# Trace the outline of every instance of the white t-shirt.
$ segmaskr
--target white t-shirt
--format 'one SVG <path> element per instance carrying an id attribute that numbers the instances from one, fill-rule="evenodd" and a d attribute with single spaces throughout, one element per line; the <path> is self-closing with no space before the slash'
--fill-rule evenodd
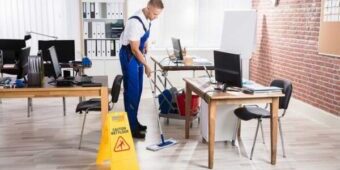
<path id="1" fill-rule="evenodd" d="M 142 24 L 139 20 L 135 19 L 128 19 L 126 23 L 126 25 L 123 32 L 122 33 L 120 39 L 120 44 L 123 45 L 128 45 L 129 43 L 129 41 L 140 41 L 140 39 L 145 33 L 145 31 Z M 146 18 L 142 10 L 142 9 L 138 11 L 132 16 L 137 16 L 141 19 L 144 24 L 146 29 L 148 30 L 149 28 L 150 21 L 146 19 Z"/>

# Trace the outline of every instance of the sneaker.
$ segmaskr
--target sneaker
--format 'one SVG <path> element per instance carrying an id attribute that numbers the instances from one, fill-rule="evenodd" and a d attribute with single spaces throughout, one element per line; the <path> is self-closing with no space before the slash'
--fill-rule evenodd
<path id="1" fill-rule="evenodd" d="M 143 125 L 138 122 L 137 121 L 138 125 L 138 129 L 141 131 L 146 131 L 147 130 L 147 126 Z"/>
<path id="2" fill-rule="evenodd" d="M 140 132 L 142 131 L 132 131 L 132 137 L 135 138 L 140 139 L 144 139 L 145 138 L 145 134 L 143 133 Z"/>

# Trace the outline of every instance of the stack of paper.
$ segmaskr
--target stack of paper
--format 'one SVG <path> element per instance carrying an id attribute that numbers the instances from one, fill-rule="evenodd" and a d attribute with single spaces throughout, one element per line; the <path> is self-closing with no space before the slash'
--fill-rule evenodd
<path id="1" fill-rule="evenodd" d="M 248 84 L 243 86 L 248 89 L 253 93 L 269 93 L 282 92 L 282 88 L 273 86 L 264 86 L 256 84 Z"/>

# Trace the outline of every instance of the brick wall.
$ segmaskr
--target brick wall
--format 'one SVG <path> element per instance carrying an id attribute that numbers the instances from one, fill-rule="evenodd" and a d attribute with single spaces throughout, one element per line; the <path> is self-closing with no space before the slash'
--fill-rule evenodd
<path id="1" fill-rule="evenodd" d="M 293 97 L 301 100 L 340 117 L 340 57 L 327 56 L 318 54 L 318 41 L 321 6 L 321 0 L 281 0 L 278 6 L 274 7 L 269 0 L 253 0 L 253 8 L 257 9 L 258 13 L 257 34 L 257 48 L 253 55 L 250 65 L 250 78 L 259 83 L 267 85 L 274 79 L 279 78 L 287 79 L 293 81 Z"/>

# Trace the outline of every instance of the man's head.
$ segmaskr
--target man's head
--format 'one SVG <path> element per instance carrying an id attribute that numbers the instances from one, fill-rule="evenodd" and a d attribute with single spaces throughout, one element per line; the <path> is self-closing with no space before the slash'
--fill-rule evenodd
<path id="1" fill-rule="evenodd" d="M 150 21 L 151 19 L 151 21 L 155 19 L 159 16 L 162 11 L 164 7 L 162 0 L 149 0 L 149 1 L 146 8 L 146 16 Z"/>

